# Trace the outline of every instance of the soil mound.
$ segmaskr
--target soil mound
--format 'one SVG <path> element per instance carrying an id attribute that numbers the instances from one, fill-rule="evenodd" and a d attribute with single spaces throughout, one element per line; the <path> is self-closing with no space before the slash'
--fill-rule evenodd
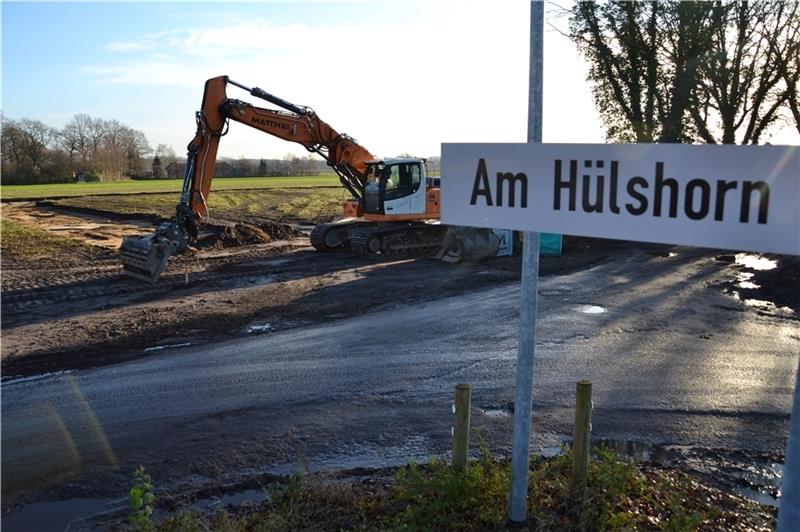
<path id="1" fill-rule="evenodd" d="M 267 222 L 259 225 L 260 229 L 274 240 L 285 240 L 299 237 L 303 234 L 288 225 L 274 222 Z"/>
<path id="2" fill-rule="evenodd" d="M 231 226 L 227 226 L 217 235 L 214 243 L 214 247 L 234 247 L 238 246 L 259 244 L 271 242 L 273 240 L 271 236 L 258 227 L 253 225 L 242 223 Z"/>
<path id="3" fill-rule="evenodd" d="M 227 226 L 214 236 L 211 246 L 224 248 L 267 243 L 278 240 L 283 240 L 297 237 L 302 234 L 288 225 L 274 222 L 266 222 L 257 226 L 246 223 L 238 223 L 232 226 Z"/>

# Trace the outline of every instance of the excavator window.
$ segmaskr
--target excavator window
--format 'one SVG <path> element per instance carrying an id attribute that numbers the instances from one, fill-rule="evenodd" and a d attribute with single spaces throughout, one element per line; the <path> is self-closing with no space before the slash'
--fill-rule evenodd
<path id="1" fill-rule="evenodd" d="M 401 198 L 417 191 L 421 183 L 421 177 L 419 165 L 414 163 L 400 163 L 387 166 L 384 171 L 384 176 L 386 177 L 385 198 L 387 200 Z"/>

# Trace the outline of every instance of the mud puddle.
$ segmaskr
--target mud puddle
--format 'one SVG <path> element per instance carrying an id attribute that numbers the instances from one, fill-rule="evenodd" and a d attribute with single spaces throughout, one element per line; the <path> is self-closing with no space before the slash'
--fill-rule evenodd
<path id="1" fill-rule="evenodd" d="M 608 311 L 603 307 L 595 305 L 584 305 L 579 307 L 575 308 L 576 311 L 581 313 L 588 314 L 602 314 Z"/>
<path id="2" fill-rule="evenodd" d="M 800 297 L 796 288 L 800 283 L 800 258 L 794 257 L 739 253 L 734 255 L 717 255 L 716 260 L 730 263 L 734 269 L 734 279 L 722 284 L 723 290 L 741 303 L 745 307 L 765 315 L 773 315 L 790 319 L 798 319 L 800 310 Z"/>
<path id="3" fill-rule="evenodd" d="M 706 483 L 728 492 L 732 492 L 760 504 L 777 508 L 780 495 L 780 486 L 783 469 L 783 458 L 774 453 L 769 453 L 741 450 L 712 449 L 685 445 L 669 445 L 649 444 L 633 440 L 598 439 L 592 441 L 592 448 L 596 451 L 603 448 L 614 450 L 620 456 L 682 471 Z M 552 446 L 543 449 L 541 454 L 546 457 L 552 457 L 570 450 L 565 447 Z"/>
<path id="4" fill-rule="evenodd" d="M 130 510 L 125 499 L 74 498 L 65 500 L 34 503 L 3 516 L 3 532 L 62 532 L 66 530 L 103 530 L 125 521 Z M 227 508 L 237 508 L 247 504 L 257 504 L 268 498 L 268 493 L 263 489 L 245 489 L 197 500 L 189 504 L 180 506 L 181 510 L 215 511 Z M 165 518 L 171 514 L 169 510 L 157 507 L 153 510 L 153 518 L 157 521 Z"/>
<path id="5" fill-rule="evenodd" d="M 2 516 L 2 531 L 7 532 L 62 532 L 66 530 L 82 530 L 88 527 L 89 522 L 120 511 L 126 506 L 126 501 L 119 499 L 94 499 L 90 498 L 34 503 L 27 505 L 19 510 Z"/>

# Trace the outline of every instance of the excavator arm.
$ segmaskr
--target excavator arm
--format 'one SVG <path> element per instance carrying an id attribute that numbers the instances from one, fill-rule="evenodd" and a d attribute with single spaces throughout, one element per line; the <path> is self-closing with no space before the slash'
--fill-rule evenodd
<path id="1" fill-rule="evenodd" d="M 367 162 L 375 158 L 369 151 L 347 135 L 339 133 L 317 116 L 312 109 L 295 105 L 255 87 L 251 88 L 231 80 L 226 75 L 210 79 L 206 82 L 201 110 L 196 115 L 197 129 L 194 137 L 188 146 L 187 163 L 182 192 L 174 221 L 161 224 L 153 234 L 142 237 L 125 237 L 120 252 L 125 272 L 134 277 L 152 282 L 157 281 L 170 256 L 185 249 L 197 236 L 200 226 L 208 219 L 208 203 L 220 139 L 226 134 L 230 119 L 276 137 L 303 145 L 307 150 L 323 157 L 338 175 L 341 183 L 350 193 L 358 206 L 362 205 L 366 178 Z M 280 110 L 260 108 L 244 101 L 228 98 L 226 88 L 230 84 L 248 91 L 252 96 L 265 100 L 284 109 Z"/>

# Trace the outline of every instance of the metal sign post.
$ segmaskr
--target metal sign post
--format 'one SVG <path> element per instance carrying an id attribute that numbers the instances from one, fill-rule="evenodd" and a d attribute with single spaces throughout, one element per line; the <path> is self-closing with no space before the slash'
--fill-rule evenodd
<path id="1" fill-rule="evenodd" d="M 524 231 L 510 493 L 508 519 L 512 525 L 526 522 L 532 411 L 540 231 L 583 236 L 796 255 L 800 255 L 800 146 L 755 146 L 660 144 L 542 144 L 542 86 L 544 2 L 531 1 L 528 143 L 442 143 L 442 173 L 451 177 L 442 181 L 441 219 L 444 224 Z M 799 367 L 787 447 L 778 525 L 779 531 L 795 530 L 800 522 L 800 371 Z"/>
<path id="2" fill-rule="evenodd" d="M 539 263 L 539 232 L 524 232 L 517 363 L 513 429 L 511 479 L 508 520 L 513 523 L 523 523 L 527 516 L 528 477 L 532 420 L 533 375 Z M 528 143 L 542 143 L 542 98 L 543 36 L 544 2 L 533 0 L 531 4 L 528 132 Z"/>
<path id="3" fill-rule="evenodd" d="M 800 523 L 800 362 L 799 360 L 794 393 L 793 406 L 786 449 L 784 470 L 781 485 L 782 492 L 779 507 L 777 532 L 790 532 L 797 529 Z"/>

